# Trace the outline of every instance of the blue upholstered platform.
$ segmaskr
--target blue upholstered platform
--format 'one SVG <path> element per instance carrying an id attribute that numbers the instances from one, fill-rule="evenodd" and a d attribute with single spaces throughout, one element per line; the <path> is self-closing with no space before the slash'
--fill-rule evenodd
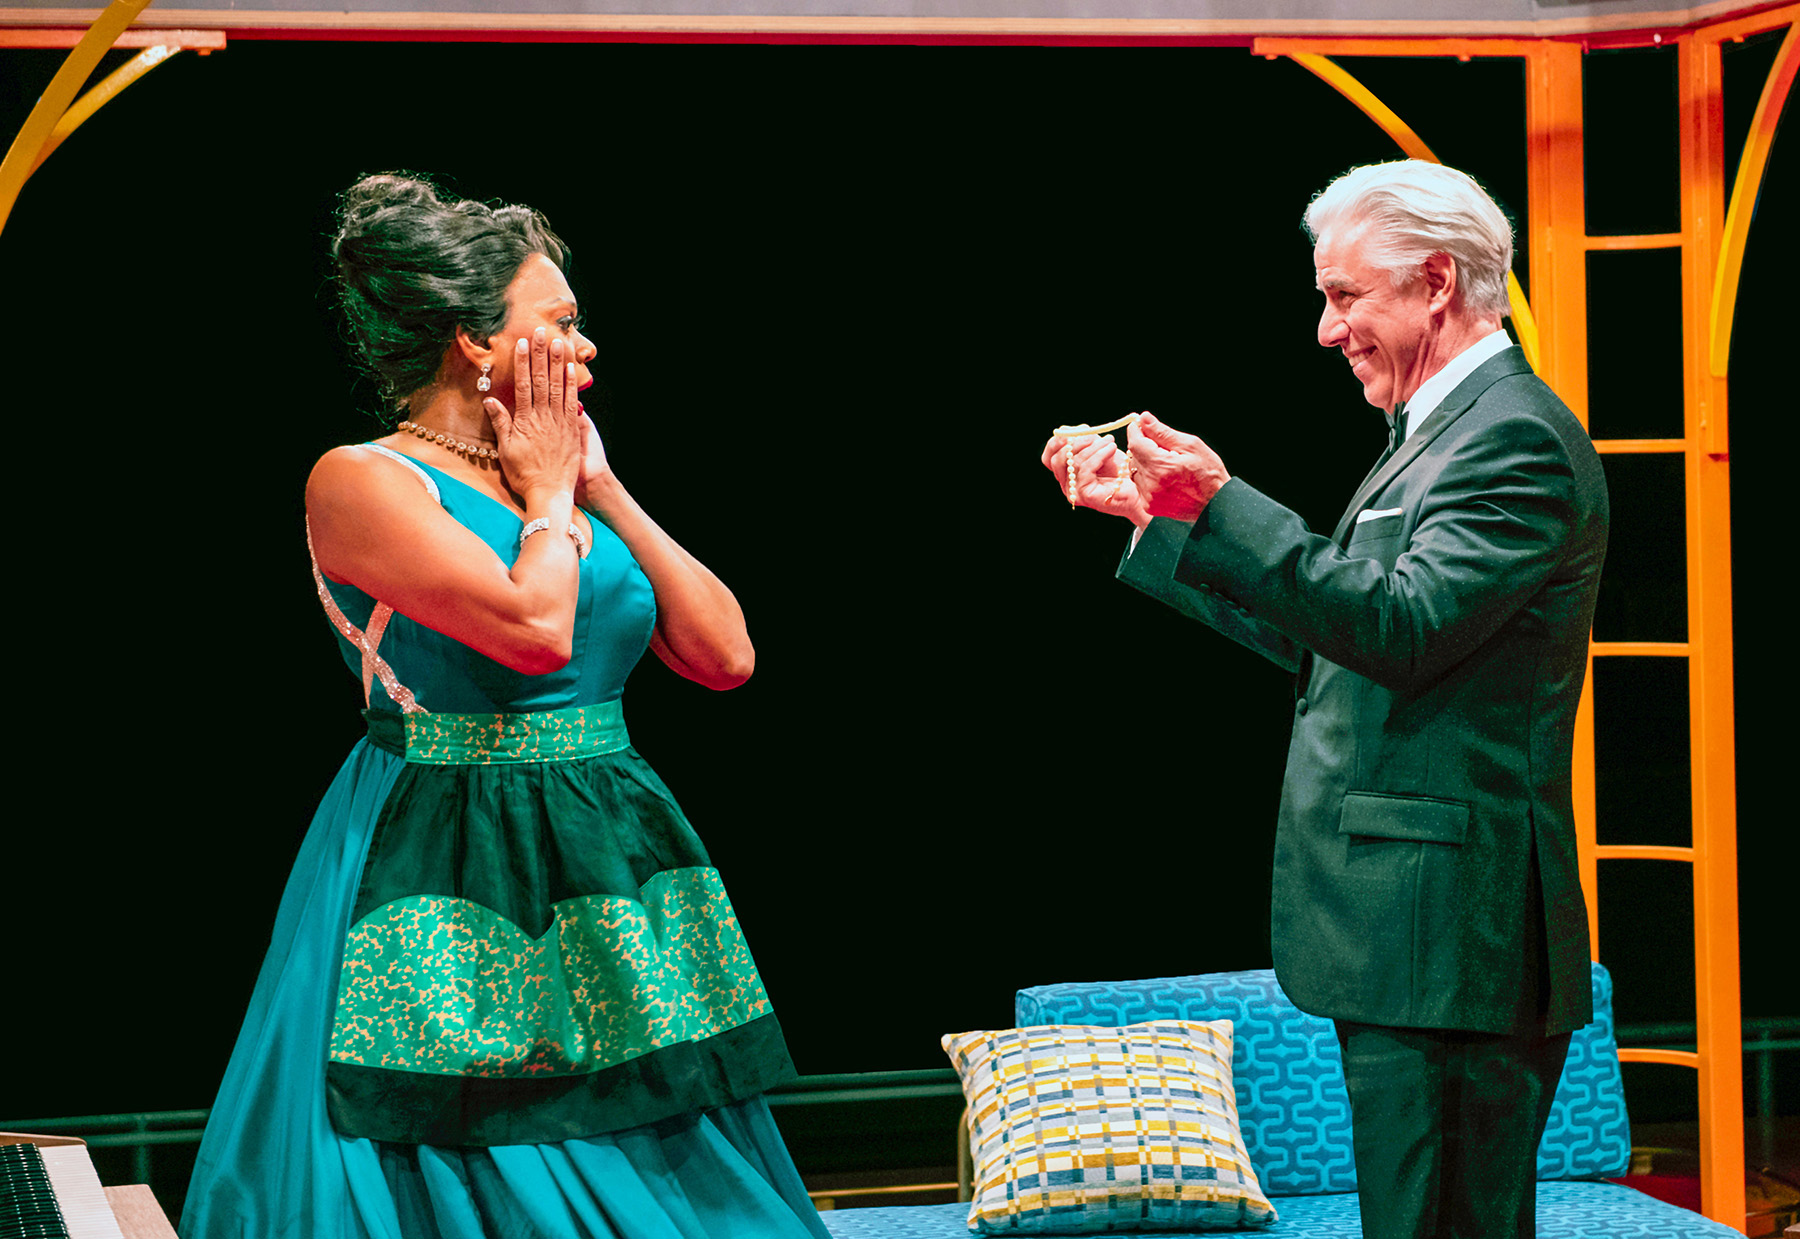
<path id="1" fill-rule="evenodd" d="M 1271 969 L 1128 982 L 1062 983 L 1019 990 L 1015 1002 L 1015 1025 L 1071 1024 L 1116 1027 L 1155 1019 L 1232 1020 L 1234 1036 L 1233 1073 L 1238 1110 L 1247 1149 L 1264 1190 L 1270 1197 L 1357 1191 L 1349 1104 L 1338 1043 L 1331 1021 L 1299 1011 L 1281 989 Z M 1598 963 L 1592 965 L 1594 1020 L 1574 1035 L 1538 1157 L 1538 1179 L 1581 1179 L 1623 1175 L 1629 1166 L 1631 1142 L 1612 1014 L 1612 984 L 1609 973 Z"/>
<path id="2" fill-rule="evenodd" d="M 1740 1232 L 1628 1188 L 1605 1182 L 1545 1181 L 1539 1184 L 1538 1239 L 1733 1239 L 1742 1239 Z M 966 1204 L 838 1210 L 820 1215 L 836 1239 L 969 1239 Z M 1281 1220 L 1266 1229 L 1238 1233 L 1310 1239 L 1360 1239 L 1361 1230 L 1355 1193 L 1272 1198 Z M 1174 1232 L 1142 1232 L 1160 1239 L 1192 1239 Z"/>
<path id="3" fill-rule="evenodd" d="M 1337 1039 L 1329 1021 L 1298 1011 L 1267 970 L 1124 982 L 1068 983 L 1023 989 L 1016 994 L 1015 1026 L 1086 1025 L 1113 1028 L 1156 1020 L 1233 1021 L 1232 1075 L 1245 1149 L 1280 1220 L 1259 1233 L 1298 1239 L 1361 1239 L 1349 1109 Z M 1630 1134 L 1613 1026 L 1611 977 L 1596 963 L 1592 974 L 1595 1020 L 1574 1035 L 1538 1160 L 1538 1239 L 1728 1239 L 1740 1232 L 1605 1179 L 1625 1173 L 1630 1159 Z M 842 1210 L 821 1215 L 836 1239 L 966 1239 L 968 1204 Z M 1185 1232 L 1143 1232 L 1178 1239 Z"/>

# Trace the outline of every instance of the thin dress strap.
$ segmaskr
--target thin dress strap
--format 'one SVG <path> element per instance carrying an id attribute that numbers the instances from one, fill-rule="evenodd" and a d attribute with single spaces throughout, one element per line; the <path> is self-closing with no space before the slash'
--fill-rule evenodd
<path id="1" fill-rule="evenodd" d="M 434 478 L 417 462 L 407 456 L 375 443 L 366 443 L 358 446 L 378 453 L 402 464 L 414 473 L 422 482 L 435 502 L 442 503 L 440 489 Z"/>
<path id="2" fill-rule="evenodd" d="M 360 631 L 349 621 L 330 592 L 317 563 L 307 521 L 307 541 L 316 587 L 326 614 L 334 625 L 362 654 L 361 668 L 366 707 L 371 702 L 373 681 L 379 679 L 388 695 L 400 708 L 402 713 L 426 712 L 411 690 L 400 683 L 389 665 L 376 652 L 393 612 L 392 606 L 378 600 L 373 609 L 366 629 Z M 397 461 L 408 468 L 421 480 L 434 501 L 441 503 L 441 493 L 436 481 L 417 463 L 404 455 L 377 444 L 368 443 L 361 446 Z"/>

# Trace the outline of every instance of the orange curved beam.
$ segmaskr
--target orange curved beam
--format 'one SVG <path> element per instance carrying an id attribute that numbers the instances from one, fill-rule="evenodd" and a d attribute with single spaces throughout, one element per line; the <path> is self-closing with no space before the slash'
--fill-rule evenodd
<path id="1" fill-rule="evenodd" d="M 1435 163 L 1442 162 L 1409 125 L 1354 76 L 1326 56 L 1304 52 L 1288 52 L 1291 58 L 1337 90 L 1374 121 L 1409 157 Z M 1519 341 L 1528 362 L 1536 370 L 1538 363 L 1539 332 L 1530 305 L 1513 273 L 1507 272 L 1508 299 Z"/>
<path id="2" fill-rule="evenodd" d="M 1800 64 L 1800 21 L 1796 21 L 1788 30 L 1761 93 L 1740 163 L 1721 239 L 1711 303 L 1710 370 L 1715 378 L 1728 377 L 1731 333 L 1750 220 L 1782 111 Z"/>
<path id="3" fill-rule="evenodd" d="M 20 191 L 39 160 L 39 155 L 81 87 L 107 50 L 148 4 L 151 0 L 113 0 L 73 49 L 32 110 L 0 166 L 0 228 L 2 230 Z"/>
<path id="4" fill-rule="evenodd" d="M 28 180 L 62 142 L 101 107 L 145 74 L 182 49 L 178 46 L 153 45 L 144 49 L 80 97 L 60 118 L 38 152 L 35 161 L 26 175 Z"/>
<path id="5" fill-rule="evenodd" d="M 1411 127 L 1381 101 L 1359 80 L 1326 56 L 1303 52 L 1291 52 L 1291 58 L 1332 86 L 1354 103 L 1394 140 L 1409 157 L 1436 163 L 1442 163 Z"/>

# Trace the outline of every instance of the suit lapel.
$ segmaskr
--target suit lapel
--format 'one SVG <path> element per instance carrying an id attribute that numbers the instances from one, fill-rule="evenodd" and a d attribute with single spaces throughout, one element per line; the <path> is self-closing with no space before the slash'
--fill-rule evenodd
<path id="1" fill-rule="evenodd" d="M 1453 390 L 1389 459 L 1372 471 L 1355 493 L 1333 535 L 1333 541 L 1341 547 L 1354 525 L 1355 518 L 1368 501 L 1413 461 L 1493 384 L 1503 378 L 1531 371 L 1521 350 L 1514 345 L 1482 363 Z"/>
<path id="2" fill-rule="evenodd" d="M 1399 453 L 1397 451 L 1391 455 L 1384 451 L 1383 455 L 1371 469 L 1360 484 L 1333 534 L 1333 541 L 1341 546 L 1354 513 L 1358 512 L 1363 501 L 1375 480 Z"/>

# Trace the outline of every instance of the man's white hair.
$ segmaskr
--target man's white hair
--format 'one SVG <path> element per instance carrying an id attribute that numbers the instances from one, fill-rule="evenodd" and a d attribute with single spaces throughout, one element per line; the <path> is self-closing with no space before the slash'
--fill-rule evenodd
<path id="1" fill-rule="evenodd" d="M 1387 272 L 1396 287 L 1405 287 L 1421 276 L 1420 265 L 1434 253 L 1446 253 L 1454 260 L 1464 308 L 1473 313 L 1506 315 L 1510 310 L 1506 284 L 1514 246 L 1511 225 L 1491 198 L 1469 175 L 1442 165 L 1415 159 L 1358 167 L 1336 179 L 1316 196 L 1305 213 L 1304 224 L 1315 245 L 1322 236 L 1367 223 L 1365 257 L 1374 267 Z"/>

